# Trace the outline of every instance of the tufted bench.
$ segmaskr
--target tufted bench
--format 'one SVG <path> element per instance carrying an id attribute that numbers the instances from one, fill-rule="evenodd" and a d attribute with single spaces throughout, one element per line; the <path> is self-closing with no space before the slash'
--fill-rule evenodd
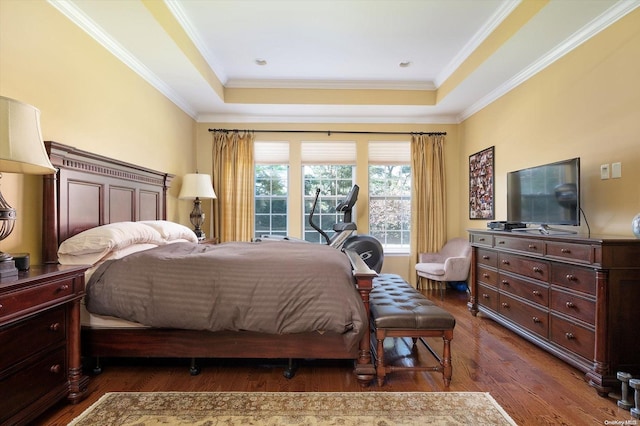
<path id="1" fill-rule="evenodd" d="M 378 386 L 383 384 L 387 373 L 403 370 L 442 372 L 445 386 L 449 386 L 452 375 L 451 354 L 450 342 L 453 338 L 453 330 L 455 326 L 455 319 L 450 313 L 436 305 L 396 274 L 381 274 L 373 279 L 373 289 L 370 295 L 370 301 L 371 323 L 377 343 L 375 350 L 376 360 L 376 371 Z M 433 366 L 395 366 L 385 365 L 384 350 L 383 342 L 386 337 L 412 337 L 414 346 L 418 338 L 425 346 L 439 363 Z M 424 337 L 442 337 L 444 344 L 441 357 L 425 342 Z"/>

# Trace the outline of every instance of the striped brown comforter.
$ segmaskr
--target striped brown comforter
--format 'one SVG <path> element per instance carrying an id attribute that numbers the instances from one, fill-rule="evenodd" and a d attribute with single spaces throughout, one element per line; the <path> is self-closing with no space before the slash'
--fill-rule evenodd
<path id="1" fill-rule="evenodd" d="M 122 318 L 149 326 L 201 330 L 244 330 L 276 334 L 316 331 L 330 331 L 342 333 L 350 344 L 357 344 L 367 324 L 364 306 L 354 284 L 350 264 L 345 254 L 329 246 L 294 242 L 278 241 L 253 243 L 237 242 L 214 245 L 201 245 L 190 243 L 176 243 L 133 254 L 118 260 L 107 261 L 94 272 L 87 284 L 86 305 L 89 312 Z"/>

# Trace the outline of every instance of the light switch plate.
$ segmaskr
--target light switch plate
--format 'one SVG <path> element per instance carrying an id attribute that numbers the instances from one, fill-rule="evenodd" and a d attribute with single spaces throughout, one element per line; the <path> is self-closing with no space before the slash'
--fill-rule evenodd
<path id="1" fill-rule="evenodd" d="M 609 179 L 609 164 L 604 164 L 599 167 L 601 167 L 600 170 L 601 178 L 602 180 L 607 179 Z"/>
<path id="2" fill-rule="evenodd" d="M 615 162 L 617 163 L 612 163 L 611 172 L 611 177 L 614 178 L 621 178 L 621 162 Z"/>

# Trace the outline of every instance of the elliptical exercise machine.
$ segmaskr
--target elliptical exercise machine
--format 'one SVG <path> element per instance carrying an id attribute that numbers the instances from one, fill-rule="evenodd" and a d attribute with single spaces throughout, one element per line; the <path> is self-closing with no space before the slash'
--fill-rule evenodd
<path id="1" fill-rule="evenodd" d="M 311 227 L 317 231 L 325 240 L 327 245 L 340 250 L 349 249 L 356 252 L 369 268 L 380 274 L 384 258 L 382 245 L 375 237 L 368 235 L 352 235 L 357 229 L 356 225 L 352 220 L 352 209 L 356 202 L 359 190 L 359 185 L 354 185 L 345 199 L 336 206 L 336 212 L 343 212 L 343 221 L 335 223 L 333 227 L 334 233 L 331 237 L 316 224 L 313 219 L 321 190 L 317 188 L 315 197 L 309 217 L 308 221 Z M 297 365 L 291 357 L 283 373 L 285 378 L 290 379 L 294 377 L 297 370 Z M 272 241 L 281 240 L 305 242 L 304 240 L 276 236 L 264 235 L 255 241 Z"/>
<path id="2" fill-rule="evenodd" d="M 336 207 L 336 212 L 343 212 L 343 220 L 334 224 L 333 228 L 334 233 L 331 237 L 316 224 L 313 219 L 321 190 L 317 187 L 315 197 L 309 217 L 309 225 L 319 233 L 325 239 L 326 244 L 338 249 L 349 249 L 355 251 L 366 264 L 370 268 L 378 273 L 381 271 L 384 258 L 382 245 L 375 237 L 368 235 L 352 235 L 357 229 L 356 225 L 352 220 L 352 209 L 356 202 L 359 191 L 359 185 L 354 185 L 344 200 L 339 203 Z"/>

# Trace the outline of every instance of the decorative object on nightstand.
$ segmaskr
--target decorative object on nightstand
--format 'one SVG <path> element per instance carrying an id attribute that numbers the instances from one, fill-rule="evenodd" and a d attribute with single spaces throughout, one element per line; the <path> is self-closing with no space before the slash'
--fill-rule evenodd
<path id="1" fill-rule="evenodd" d="M 194 232 L 199 240 L 203 240 L 207 237 L 200 227 L 204 224 L 205 215 L 201 208 L 201 199 L 215 199 L 217 198 L 212 185 L 212 180 L 210 174 L 201 174 L 197 173 L 184 175 L 183 182 L 179 196 L 180 199 L 187 199 L 194 200 L 194 207 L 190 215 L 190 220 L 194 228 Z"/>
<path id="2" fill-rule="evenodd" d="M 640 213 L 633 218 L 632 223 L 632 230 L 634 234 L 637 238 L 640 238 Z"/>
<path id="3" fill-rule="evenodd" d="M 28 253 L 13 253 L 12 256 L 14 260 L 16 268 L 20 271 L 28 271 L 30 268 L 30 254 Z"/>
<path id="4" fill-rule="evenodd" d="M 40 111 L 32 106 L 10 98 L 0 97 L 0 172 L 28 174 L 51 174 L 57 172 L 49 160 L 42 140 L 39 117 Z M 8 203 L 0 192 L 0 242 L 8 237 L 13 230 L 17 216 L 15 210 Z M 0 252 L 0 282 L 18 279 L 18 271 L 12 256 L 7 253 Z"/>

